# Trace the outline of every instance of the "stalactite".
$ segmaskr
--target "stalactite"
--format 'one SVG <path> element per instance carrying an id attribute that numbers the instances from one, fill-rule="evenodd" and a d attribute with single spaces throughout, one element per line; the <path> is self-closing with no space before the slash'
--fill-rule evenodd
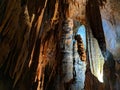
<path id="1" fill-rule="evenodd" d="M 88 59 L 87 63 L 88 61 L 86 71 L 85 86 L 85 90 L 94 90 L 92 89 L 97 90 L 104 90 L 104 83 L 100 83 L 103 82 L 103 71 L 104 59 L 101 54 L 97 41 L 97 39 L 96 41 L 94 37 L 93 37 L 91 29 L 90 29 L 88 25 L 86 29 L 87 41 L 87 52 L 88 50 L 87 57 L 88 55 L 87 59 L 88 57 L 87 61 Z"/>
<path id="2" fill-rule="evenodd" d="M 95 38 L 98 40 L 99 46 L 101 50 L 104 57 L 105 57 L 106 47 L 106 45 L 104 33 L 102 25 L 101 14 L 100 13 L 99 4 L 97 0 L 88 0 L 86 7 L 86 15 L 89 23 L 92 30 L 92 32 Z"/>
<path id="3" fill-rule="evenodd" d="M 103 71 L 104 59 L 102 55 L 98 44 L 96 39 L 93 37 L 91 29 L 88 27 L 87 30 L 88 28 L 87 33 L 87 37 L 88 43 L 87 41 L 88 50 L 88 54 L 89 58 L 88 56 L 89 63 L 89 67 L 91 71 L 92 74 L 97 77 L 97 78 L 100 82 L 104 82 L 103 79 Z"/>
<path id="4" fill-rule="evenodd" d="M 45 11 L 48 3 L 48 0 L 45 0 L 45 2 L 43 6 L 43 8 L 41 8 L 41 13 L 40 11 L 37 13 L 40 14 L 40 16 L 38 15 L 38 17 L 36 17 L 37 23 L 35 24 L 36 28 L 36 32 L 35 33 L 36 33 L 34 37 L 32 37 L 36 40 L 32 42 L 34 42 L 34 43 L 32 47 L 32 52 L 33 54 L 31 56 L 31 61 L 30 70 L 29 74 L 30 73 L 29 77 L 31 78 L 29 82 L 30 82 L 31 87 L 29 88 L 33 88 L 31 89 L 36 90 L 38 88 L 38 90 L 40 89 L 42 90 L 44 89 L 44 85 L 45 73 L 44 75 L 45 71 L 45 69 L 46 61 L 45 63 L 46 59 L 46 54 L 43 60 L 42 56 L 40 56 L 41 52 L 40 53 L 41 49 L 40 51 L 41 47 L 40 49 L 42 43 L 41 39 L 41 35 L 43 32 L 43 27 L 42 29 L 44 22 L 42 24 L 42 21 L 46 18 L 44 17 L 46 13 Z M 37 73 L 40 73 L 36 71 L 41 71 L 41 73 L 39 74 Z M 41 85 L 41 87 L 38 87 L 39 86 Z M 44 49 L 46 50 L 45 47 Z M 34 29 L 33 27 L 32 29 Z M 32 31 L 34 32 L 34 30 Z M 31 44 L 32 46 L 32 43 Z M 44 63 L 41 63 L 42 62 Z"/>
<path id="5" fill-rule="evenodd" d="M 22 21 L 20 21 L 21 29 L 25 28 L 26 30 L 25 29 L 25 34 L 22 49 L 21 47 L 21 52 L 19 53 L 21 53 L 18 57 L 17 63 L 16 64 L 15 69 L 13 73 L 13 76 L 15 76 L 15 74 L 19 73 L 19 75 L 17 75 L 15 82 L 14 86 L 22 74 L 23 69 L 27 60 L 28 54 L 28 50 L 29 44 L 28 46 L 29 42 L 28 44 L 29 36 L 29 35 L 31 27 L 29 16 L 26 4 L 24 7 L 23 5 L 23 12 L 22 10 L 20 16 L 20 20 L 24 20 Z M 27 26 L 24 26 L 25 25 Z"/>

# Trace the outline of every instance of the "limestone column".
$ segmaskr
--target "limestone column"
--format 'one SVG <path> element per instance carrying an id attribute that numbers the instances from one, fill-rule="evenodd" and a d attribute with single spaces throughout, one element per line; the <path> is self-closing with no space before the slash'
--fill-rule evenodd
<path id="1" fill-rule="evenodd" d="M 60 48 L 61 52 L 60 50 L 61 54 L 61 77 L 63 85 L 63 90 L 66 89 L 64 90 L 68 90 L 67 87 L 68 89 L 68 84 L 70 84 L 73 78 L 73 39 L 72 41 L 73 33 L 73 20 L 69 18 L 65 20 L 64 20 L 63 24 L 63 28 L 60 44 Z"/>

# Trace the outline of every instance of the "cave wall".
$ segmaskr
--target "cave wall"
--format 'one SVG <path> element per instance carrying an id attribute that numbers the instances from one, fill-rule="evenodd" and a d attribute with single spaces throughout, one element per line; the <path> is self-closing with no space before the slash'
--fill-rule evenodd
<path id="1" fill-rule="evenodd" d="M 119 15 L 120 13 L 120 9 L 119 4 L 120 6 L 120 1 L 116 0 L 108 0 L 105 6 L 101 8 L 102 21 L 105 35 L 107 48 L 108 51 L 106 53 L 106 57 L 108 58 L 106 62 L 105 60 L 104 69 L 104 73 L 106 76 L 104 77 L 111 77 L 109 78 L 111 79 L 107 78 L 108 79 L 107 82 L 105 82 L 107 86 L 106 87 L 107 89 L 114 90 L 119 90 L 120 87 L 118 86 L 120 79 L 119 81 L 120 73 L 119 75 L 120 69 L 119 60 L 120 56 L 119 51 L 120 53 L 120 45 L 119 40 L 120 42 L 119 38 L 120 38 L 118 34 L 120 34 L 119 29 L 120 29 L 119 25 L 120 27 L 120 19 Z M 110 83 L 110 87 L 109 85 Z"/>
<path id="2" fill-rule="evenodd" d="M 119 31 L 120 21 L 119 23 L 120 17 L 119 18 L 120 9 L 119 11 L 120 7 L 119 6 L 120 2 L 116 0 L 115 1 L 111 0 L 108 0 L 108 1 L 102 9 L 101 7 L 101 12 L 103 25 L 104 31 L 106 38 L 107 48 L 110 50 L 113 55 L 115 60 L 119 60 L 119 37 L 120 39 L 119 34 L 120 32 Z"/>

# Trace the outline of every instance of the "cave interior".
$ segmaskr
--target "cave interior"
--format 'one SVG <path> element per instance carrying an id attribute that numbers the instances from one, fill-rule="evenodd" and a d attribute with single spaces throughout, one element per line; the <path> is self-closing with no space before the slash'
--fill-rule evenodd
<path id="1" fill-rule="evenodd" d="M 120 90 L 120 0 L 0 0 L 0 90 Z"/>

